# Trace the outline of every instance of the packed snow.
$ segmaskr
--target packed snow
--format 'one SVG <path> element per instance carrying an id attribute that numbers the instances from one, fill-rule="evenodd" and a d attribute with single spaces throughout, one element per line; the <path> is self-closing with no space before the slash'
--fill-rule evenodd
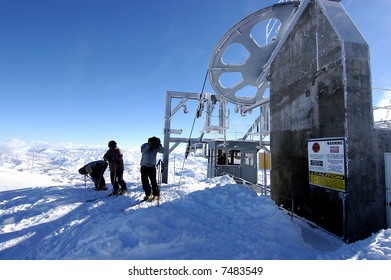
<path id="1" fill-rule="evenodd" d="M 191 155 L 184 162 L 184 154 L 179 150 L 170 154 L 169 183 L 161 185 L 161 202 L 139 202 L 144 195 L 140 182 L 139 164 L 141 155 L 139 147 L 129 148 L 122 143 L 117 143 L 124 152 L 125 169 L 124 178 L 130 191 L 127 195 L 107 197 L 113 187 L 109 183 L 107 191 L 94 191 L 93 182 L 78 173 L 78 169 L 88 162 L 101 159 L 107 148 L 103 146 L 86 146 L 71 144 L 54 144 L 9 140 L 0 142 L 0 259 L 5 260 L 348 260 L 391 260 L 391 229 L 380 230 L 367 239 L 350 244 L 346 244 L 338 238 L 287 213 L 276 206 L 269 196 L 260 194 L 247 186 L 235 183 L 229 176 L 206 178 L 206 159 Z M 104 178 L 109 182 L 108 169 Z"/>

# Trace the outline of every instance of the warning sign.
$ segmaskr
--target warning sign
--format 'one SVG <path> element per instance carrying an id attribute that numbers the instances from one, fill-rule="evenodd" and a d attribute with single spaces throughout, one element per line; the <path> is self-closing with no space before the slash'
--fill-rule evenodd
<path id="1" fill-rule="evenodd" d="M 339 138 L 337 139 L 320 139 L 308 141 L 308 151 L 309 173 L 309 182 L 310 184 L 328 188 L 340 191 L 345 191 L 345 140 Z"/>

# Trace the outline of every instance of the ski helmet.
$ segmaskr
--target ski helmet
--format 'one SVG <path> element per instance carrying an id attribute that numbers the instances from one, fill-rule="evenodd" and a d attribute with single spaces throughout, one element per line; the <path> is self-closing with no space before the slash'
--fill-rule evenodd
<path id="1" fill-rule="evenodd" d="M 115 149 L 117 147 L 117 143 L 113 140 L 111 140 L 110 142 L 109 140 L 108 147 L 111 149 Z"/>

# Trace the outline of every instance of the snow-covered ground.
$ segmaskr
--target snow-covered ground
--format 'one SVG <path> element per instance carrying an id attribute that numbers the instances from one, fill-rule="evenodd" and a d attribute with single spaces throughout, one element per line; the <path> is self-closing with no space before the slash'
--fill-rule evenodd
<path id="1" fill-rule="evenodd" d="M 380 230 L 367 239 L 350 244 L 346 244 L 337 238 L 296 218 L 292 218 L 276 206 L 268 196 L 258 194 L 246 186 L 237 184 L 228 177 L 206 178 L 206 159 L 191 156 L 183 163 L 183 154 L 179 152 L 171 154 L 169 169 L 169 184 L 162 184 L 160 206 L 150 202 L 135 205 L 143 196 L 139 171 L 140 153 L 138 147 L 128 149 L 123 147 L 125 163 L 125 180 L 129 189 L 129 195 L 117 197 L 106 197 L 111 190 L 100 192 L 94 191 L 92 182 L 78 173 L 78 169 L 88 162 L 101 159 L 106 150 L 105 146 L 95 146 L 89 147 L 71 144 L 28 143 L 16 140 L 0 141 L 0 260 L 7 260 L 349 260 L 391 260 L 391 229 Z M 109 182 L 107 170 L 104 178 Z M 94 198 L 101 198 L 91 202 L 85 202 Z"/>

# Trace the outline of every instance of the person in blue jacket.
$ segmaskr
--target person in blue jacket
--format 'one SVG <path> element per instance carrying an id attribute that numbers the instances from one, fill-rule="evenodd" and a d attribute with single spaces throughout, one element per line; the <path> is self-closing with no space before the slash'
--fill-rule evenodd
<path id="1" fill-rule="evenodd" d="M 142 155 L 141 160 L 141 179 L 143 188 L 145 195 L 144 200 L 150 199 L 152 194 L 152 200 L 157 200 L 159 196 L 159 191 L 157 182 L 156 177 L 156 159 L 157 153 L 164 153 L 165 149 L 162 147 L 160 139 L 154 136 L 148 139 L 148 142 L 141 145 L 141 151 Z"/>

